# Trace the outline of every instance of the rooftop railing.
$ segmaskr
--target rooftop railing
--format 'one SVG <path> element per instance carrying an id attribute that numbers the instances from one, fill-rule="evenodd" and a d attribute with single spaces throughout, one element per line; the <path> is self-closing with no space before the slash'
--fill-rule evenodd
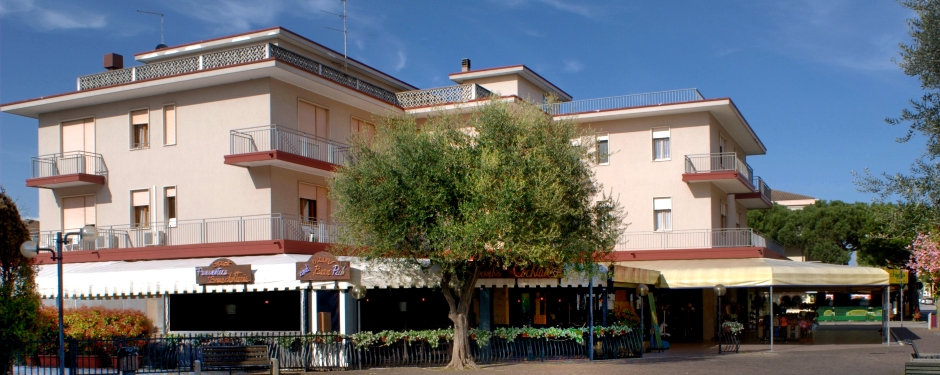
<path id="1" fill-rule="evenodd" d="M 193 245 L 215 243 L 274 240 L 291 240 L 326 243 L 333 243 L 336 238 L 338 224 L 325 220 L 307 220 L 299 216 L 283 214 L 269 214 L 250 216 L 157 222 L 140 225 L 132 224 L 109 226 L 98 226 L 98 237 L 92 241 L 83 241 L 76 239 L 64 247 L 65 251 L 137 248 L 159 246 Z M 44 231 L 39 234 L 38 241 L 42 247 L 54 246 L 56 231 Z M 66 232 L 79 231 L 75 229 Z"/>
<path id="2" fill-rule="evenodd" d="M 240 64 L 272 58 L 291 64 L 301 69 L 367 94 L 392 104 L 399 105 L 396 95 L 390 91 L 325 65 L 315 60 L 271 43 L 254 45 L 209 53 L 129 68 L 114 70 L 78 77 L 77 82 L 78 91 L 123 84 L 138 81 Z"/>
<path id="3" fill-rule="evenodd" d="M 345 164 L 349 151 L 348 145 L 292 129 L 276 125 L 269 125 L 250 128 L 230 130 L 230 154 L 233 155 L 265 151 L 281 151 L 317 160 L 340 165 Z"/>
<path id="4" fill-rule="evenodd" d="M 102 157 L 100 154 L 81 151 L 66 152 L 32 157 L 32 178 L 54 177 L 54 176 L 80 173 L 98 175 L 107 175 L 107 169 Z"/>
<path id="5" fill-rule="evenodd" d="M 731 229 L 719 229 L 647 232 L 624 233 L 619 239 L 615 247 L 614 251 L 641 250 L 674 249 L 724 248 L 735 247 L 764 247 L 783 254 L 783 247 L 775 242 L 762 236 L 751 228 L 733 228 Z"/>
<path id="6" fill-rule="evenodd" d="M 446 104 L 466 102 L 473 100 L 488 98 L 492 93 L 488 90 L 476 84 L 469 84 L 465 85 L 452 86 L 421 90 L 410 91 L 397 93 L 396 95 L 401 107 L 406 108 L 441 105 Z"/>
<path id="7" fill-rule="evenodd" d="M 559 115 L 570 114 L 634 107 L 678 103 L 703 100 L 705 99 L 698 90 L 694 88 L 636 94 L 602 98 L 589 99 L 558 103 L 546 104 L 541 106 L 544 112 L 554 115 Z"/>
<path id="8" fill-rule="evenodd" d="M 753 174 L 753 169 L 743 161 L 737 157 L 736 153 L 715 153 L 711 154 L 685 155 L 685 173 L 705 173 L 727 171 L 737 171 L 743 175 L 745 180 L 751 181 Z"/>

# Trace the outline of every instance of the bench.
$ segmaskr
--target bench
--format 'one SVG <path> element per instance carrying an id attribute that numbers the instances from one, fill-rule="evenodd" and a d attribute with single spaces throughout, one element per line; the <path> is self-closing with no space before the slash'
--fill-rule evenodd
<path id="1" fill-rule="evenodd" d="M 206 369 L 212 368 L 217 369 L 228 369 L 230 372 L 235 369 L 241 369 L 257 367 L 270 368 L 272 375 L 277 375 L 277 364 L 272 365 L 273 361 L 268 357 L 268 347 L 265 345 L 252 345 L 250 346 L 208 346 L 203 349 L 203 356 L 202 367 Z"/>
<path id="2" fill-rule="evenodd" d="M 933 374 L 940 374 L 940 354 L 932 353 L 920 353 L 913 341 L 909 339 L 904 341 L 904 343 L 912 347 L 914 353 L 911 354 L 912 358 L 911 361 L 905 364 L 905 374 L 908 375 Z"/>

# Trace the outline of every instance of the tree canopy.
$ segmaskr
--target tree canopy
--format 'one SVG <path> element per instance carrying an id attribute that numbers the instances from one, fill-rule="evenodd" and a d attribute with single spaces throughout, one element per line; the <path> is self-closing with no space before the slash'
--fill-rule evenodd
<path id="1" fill-rule="evenodd" d="M 857 251 L 857 261 L 861 264 L 873 266 L 902 266 L 907 263 L 910 254 L 906 249 L 912 238 L 888 231 L 891 215 L 895 210 L 894 205 L 856 203 L 850 204 L 839 201 L 820 201 L 801 210 L 790 210 L 783 206 L 776 205 L 770 210 L 749 211 L 748 216 L 748 225 L 785 246 L 802 248 L 810 259 L 835 264 L 847 264 L 851 251 Z"/>
<path id="2" fill-rule="evenodd" d="M 10 197 L 0 187 L 0 368 L 5 370 L 10 368 L 12 357 L 12 348 L 7 346 L 30 339 L 35 338 L 35 328 L 39 313 L 40 301 L 35 289 L 35 272 L 29 260 L 20 254 L 20 244 L 30 239 L 27 227 L 22 221 L 16 205 Z"/>
<path id="3" fill-rule="evenodd" d="M 402 265 L 429 264 L 440 269 L 441 286 L 455 330 L 454 351 L 450 368 L 474 367 L 467 340 L 467 316 L 478 276 L 481 270 L 526 267 L 585 269 L 600 254 L 611 251 L 622 230 L 622 221 L 617 202 L 603 195 L 591 169 L 593 138 L 569 122 L 557 122 L 533 106 L 522 103 L 504 103 L 494 99 L 467 114 L 437 115 L 420 124 L 416 118 L 406 115 L 383 118 L 372 143 L 359 137 L 353 141 L 350 163 L 339 169 L 331 184 L 330 196 L 339 206 L 334 218 L 343 223 L 341 240 L 368 260 Z"/>

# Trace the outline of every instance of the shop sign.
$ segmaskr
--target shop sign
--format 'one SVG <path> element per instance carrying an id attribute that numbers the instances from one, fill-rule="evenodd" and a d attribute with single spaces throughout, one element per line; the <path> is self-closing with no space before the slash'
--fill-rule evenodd
<path id="1" fill-rule="evenodd" d="M 306 281 L 324 281 L 347 280 L 351 280 L 350 262 L 346 261 L 339 261 L 332 255 L 326 252 L 318 252 L 305 262 L 297 262 L 295 275 L 297 280 Z"/>
<path id="2" fill-rule="evenodd" d="M 207 267 L 196 267 L 196 282 L 200 285 L 244 284 L 249 284 L 254 282 L 253 274 L 251 269 L 251 265 L 236 265 L 232 260 L 221 258 L 214 261 Z"/>
<path id="3" fill-rule="evenodd" d="M 884 269 L 889 275 L 889 285 L 898 285 L 906 283 L 908 279 L 908 275 L 909 271 L 900 269 Z"/>
<path id="4" fill-rule="evenodd" d="M 564 274 L 563 270 L 559 268 L 555 269 L 550 269 L 534 267 L 514 267 L 506 270 L 494 269 L 484 270 L 480 272 L 479 278 L 562 278 Z"/>

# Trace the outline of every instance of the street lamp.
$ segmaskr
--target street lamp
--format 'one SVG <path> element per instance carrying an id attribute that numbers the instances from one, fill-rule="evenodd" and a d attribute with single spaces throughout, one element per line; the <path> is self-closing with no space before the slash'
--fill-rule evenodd
<path id="1" fill-rule="evenodd" d="M 365 298 L 367 289 L 361 285 L 357 285 L 352 287 L 351 292 L 353 297 L 357 302 L 357 333 L 361 331 L 361 299 Z"/>
<path id="2" fill-rule="evenodd" d="M 639 284 L 636 288 L 636 293 L 638 297 L 638 302 L 640 309 L 640 321 L 641 325 L 640 332 L 641 338 L 641 350 L 640 355 L 643 356 L 644 348 L 642 348 L 644 333 L 645 335 L 644 320 L 643 297 L 646 297 L 648 295 L 649 289 L 647 285 L 643 284 Z M 651 346 L 653 339 L 651 336 Z"/>
<path id="3" fill-rule="evenodd" d="M 726 287 L 721 284 L 717 284 L 713 289 L 714 292 L 718 299 L 716 321 L 717 328 L 716 331 L 716 335 L 718 343 L 719 354 L 723 353 L 722 352 L 721 329 L 721 298 L 726 292 Z"/>
<path id="4" fill-rule="evenodd" d="M 94 225 L 87 225 L 78 232 L 67 233 L 63 236 L 61 232 L 56 232 L 55 245 L 55 250 L 47 248 L 39 248 L 38 243 L 31 241 L 27 241 L 22 244 L 20 248 L 21 254 L 28 259 L 32 259 L 36 257 L 40 251 L 48 251 L 52 253 L 52 259 L 57 261 L 57 269 L 58 283 L 57 292 L 59 348 L 59 375 L 65 375 L 64 366 L 65 360 L 64 337 L 63 312 L 63 286 L 62 245 L 67 242 L 69 236 L 78 235 L 83 242 L 93 240 L 98 236 L 98 231 Z"/>

